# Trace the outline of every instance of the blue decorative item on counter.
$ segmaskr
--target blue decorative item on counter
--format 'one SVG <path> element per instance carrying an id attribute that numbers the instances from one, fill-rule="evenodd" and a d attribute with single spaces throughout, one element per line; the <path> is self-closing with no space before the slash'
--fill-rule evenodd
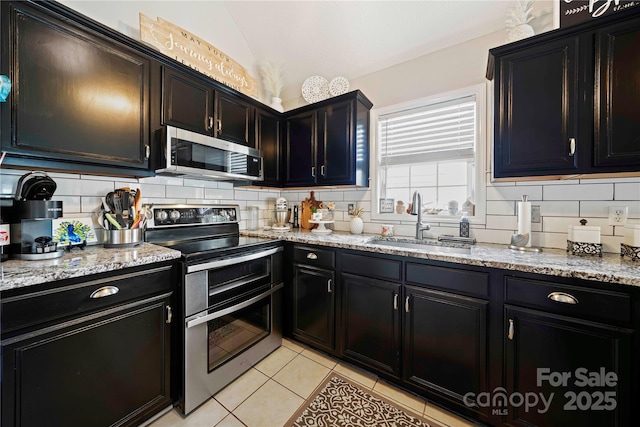
<path id="1" fill-rule="evenodd" d="M 6 101 L 11 90 L 11 81 L 8 76 L 4 75 L 0 75 L 0 102 L 6 102 Z"/>

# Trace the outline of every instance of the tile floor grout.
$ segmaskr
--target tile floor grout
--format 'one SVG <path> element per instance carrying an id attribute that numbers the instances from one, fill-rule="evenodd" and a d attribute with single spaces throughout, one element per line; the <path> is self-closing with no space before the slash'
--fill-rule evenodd
<path id="1" fill-rule="evenodd" d="M 182 417 L 176 410 L 171 410 L 150 424 L 149 427 L 276 427 L 282 425 L 304 404 L 325 378 L 335 372 L 344 376 L 355 382 L 365 389 L 382 395 L 404 408 L 425 418 L 449 427 L 467 427 L 475 425 L 428 403 L 421 397 L 398 388 L 393 384 L 367 371 L 338 360 L 285 338 L 281 347 L 276 350 L 186 417 Z"/>

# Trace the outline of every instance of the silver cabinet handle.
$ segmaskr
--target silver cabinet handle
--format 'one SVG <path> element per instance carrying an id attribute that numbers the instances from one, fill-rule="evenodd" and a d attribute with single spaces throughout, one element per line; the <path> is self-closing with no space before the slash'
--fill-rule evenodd
<path id="1" fill-rule="evenodd" d="M 106 297 L 117 294 L 119 292 L 119 288 L 115 286 L 105 286 L 98 289 L 91 293 L 90 298 L 94 299 Z"/>
<path id="2" fill-rule="evenodd" d="M 314 260 L 318 259 L 318 257 L 315 253 L 311 252 L 307 254 L 306 258 L 309 259 Z"/>
<path id="3" fill-rule="evenodd" d="M 325 165 L 322 165 L 321 168 L 321 174 L 324 178 L 326 176 L 325 173 Z"/>
<path id="4" fill-rule="evenodd" d="M 312 177 L 314 177 L 315 179 L 316 175 L 316 168 L 317 167 L 313 166 L 312 165 L 311 172 Z"/>
<path id="5" fill-rule="evenodd" d="M 222 130 L 222 123 L 221 119 L 218 119 L 217 122 L 217 131 L 219 134 Z"/>
<path id="6" fill-rule="evenodd" d="M 394 310 L 397 310 L 398 308 L 398 293 L 394 293 L 394 299 L 393 306 Z"/>
<path id="7" fill-rule="evenodd" d="M 330 293 L 332 292 L 332 279 L 328 279 L 327 286 L 327 292 Z"/>
<path id="8" fill-rule="evenodd" d="M 570 143 L 570 147 L 569 156 L 573 156 L 575 154 L 576 146 L 576 139 L 574 138 L 570 138 L 569 141 Z"/>
<path id="9" fill-rule="evenodd" d="M 546 297 L 549 299 L 553 301 L 562 303 L 571 304 L 578 304 L 579 301 L 573 296 L 567 293 L 561 292 L 552 292 Z"/>
<path id="10" fill-rule="evenodd" d="M 213 120 L 214 120 L 212 116 L 210 116 L 208 117 L 207 126 L 207 130 L 212 130 L 213 128 Z"/>
<path id="11" fill-rule="evenodd" d="M 514 323 L 512 319 L 509 319 L 508 338 L 509 340 L 513 340 L 514 336 Z"/>
<path id="12" fill-rule="evenodd" d="M 167 314 L 166 323 L 169 324 L 171 323 L 172 319 L 172 310 L 171 306 L 166 306 Z"/>
<path id="13" fill-rule="evenodd" d="M 150 147 L 147 143 L 147 145 L 145 145 L 145 158 L 148 159 L 150 158 Z"/>
<path id="14" fill-rule="evenodd" d="M 408 313 L 409 313 L 409 301 L 410 297 L 408 295 L 405 300 L 405 312 Z"/>

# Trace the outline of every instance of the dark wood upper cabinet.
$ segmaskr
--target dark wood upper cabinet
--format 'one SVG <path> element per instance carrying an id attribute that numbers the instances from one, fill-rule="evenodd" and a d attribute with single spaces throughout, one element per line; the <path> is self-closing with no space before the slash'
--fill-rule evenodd
<path id="1" fill-rule="evenodd" d="M 284 147 L 285 161 L 284 187 L 302 186 L 346 185 L 369 186 L 369 114 L 372 104 L 360 91 L 354 91 L 318 103 L 293 110 L 285 114 Z"/>
<path id="2" fill-rule="evenodd" d="M 281 158 L 281 146 L 280 142 L 281 128 L 281 122 L 280 115 L 273 114 L 257 108 L 255 117 L 256 123 L 256 144 L 258 149 L 261 150 L 263 157 L 263 181 L 259 183 L 261 185 L 280 187 L 282 183 Z"/>
<path id="3" fill-rule="evenodd" d="M 494 177 L 499 178 L 624 172 L 640 172 L 640 111 L 636 100 L 640 97 L 640 84 L 637 79 L 640 69 L 640 60 L 636 49 L 640 41 L 640 8 L 632 8 L 613 15 L 564 29 L 556 30 L 490 50 L 487 78 L 494 79 Z"/>
<path id="4" fill-rule="evenodd" d="M 2 149 L 8 154 L 3 164 L 11 166 L 141 176 L 148 175 L 150 94 L 150 59 L 139 52 L 106 36 L 87 24 L 54 14 L 36 4 L 17 2 L 1 2 L 2 62 L 0 73 L 9 75 L 12 81 L 12 90 L 9 101 L 1 106 L 2 134 Z"/>
<path id="5" fill-rule="evenodd" d="M 255 147 L 254 116 L 255 108 L 247 102 L 244 101 L 239 97 L 221 92 L 216 92 L 217 96 L 216 107 L 216 137 L 246 146 Z"/>
<path id="6" fill-rule="evenodd" d="M 579 78 L 579 37 L 570 37 L 502 56 L 496 62 L 495 78 L 496 126 L 494 153 L 495 177 L 520 176 L 524 173 L 531 174 L 562 174 L 575 173 L 579 165 L 577 149 L 574 142 L 580 140 L 579 127 L 585 125 L 577 118 L 580 99 L 578 88 Z"/>
<path id="7" fill-rule="evenodd" d="M 165 66 L 163 70 L 162 85 L 162 123 L 206 135 L 213 136 L 213 121 L 214 89 L 203 80 L 197 79 Z"/>
<path id="8" fill-rule="evenodd" d="M 188 73 L 164 66 L 163 71 L 162 96 L 162 110 L 163 116 L 162 123 L 236 143 L 253 147 L 255 143 L 254 118 L 254 107 L 240 97 L 217 90 L 211 82 L 204 78 L 195 77 Z"/>
<path id="9" fill-rule="evenodd" d="M 596 122 L 595 135 L 595 166 L 637 170 L 640 163 L 640 78 L 640 56 L 638 52 L 640 44 L 640 17 L 630 21 L 608 26 L 596 32 L 596 53 L 595 118 Z"/>

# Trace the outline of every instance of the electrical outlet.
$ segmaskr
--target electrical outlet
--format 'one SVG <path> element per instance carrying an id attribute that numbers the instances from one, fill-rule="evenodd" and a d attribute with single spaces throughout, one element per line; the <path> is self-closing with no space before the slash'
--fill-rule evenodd
<path id="1" fill-rule="evenodd" d="M 350 216 L 353 212 L 355 205 L 350 203 L 349 205 L 348 203 L 348 213 Z"/>
<path id="2" fill-rule="evenodd" d="M 534 223 L 540 223 L 541 221 L 541 210 L 540 205 L 532 205 L 531 208 L 531 222 Z"/>
<path id="3" fill-rule="evenodd" d="M 628 207 L 624 206 L 610 206 L 609 209 L 608 225 L 621 226 L 627 224 L 628 211 Z"/>

